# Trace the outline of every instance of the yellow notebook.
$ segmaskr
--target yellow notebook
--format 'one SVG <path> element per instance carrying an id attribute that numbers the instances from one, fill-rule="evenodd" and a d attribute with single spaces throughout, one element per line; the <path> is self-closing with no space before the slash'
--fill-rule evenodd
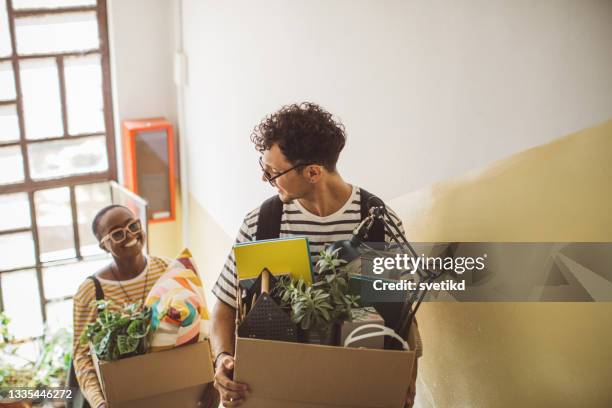
<path id="1" fill-rule="evenodd" d="M 289 274 L 296 279 L 302 278 L 305 282 L 309 284 L 313 282 L 313 272 L 308 240 L 306 237 L 294 237 L 290 238 L 284 238 L 238 243 L 234 245 L 234 252 L 238 277 L 239 280 L 257 278 L 264 268 L 268 268 L 273 275 Z"/>

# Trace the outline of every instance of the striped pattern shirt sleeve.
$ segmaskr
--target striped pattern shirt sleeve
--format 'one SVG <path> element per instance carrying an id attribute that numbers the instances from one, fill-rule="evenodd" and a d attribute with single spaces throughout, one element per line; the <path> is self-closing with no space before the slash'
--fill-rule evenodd
<path id="1" fill-rule="evenodd" d="M 213 294 L 221 301 L 234 309 L 237 308 L 236 301 L 237 285 L 236 264 L 233 249 L 231 249 L 217 281 L 213 288 Z M 256 231 L 257 221 L 259 214 L 259 207 L 249 213 L 245 218 L 238 232 L 235 243 L 251 241 L 256 239 L 255 235 Z"/>

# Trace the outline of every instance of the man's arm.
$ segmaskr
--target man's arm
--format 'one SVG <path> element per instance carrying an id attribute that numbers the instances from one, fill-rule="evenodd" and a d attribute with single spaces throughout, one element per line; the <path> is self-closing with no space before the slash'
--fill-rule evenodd
<path id="1" fill-rule="evenodd" d="M 216 304 L 212 314 L 212 322 L 211 339 L 213 354 L 215 357 L 215 375 L 214 386 L 218 391 L 221 397 L 221 401 L 225 407 L 236 407 L 242 404 L 246 397 L 248 386 L 242 383 L 233 382 L 234 360 L 235 318 L 236 312 L 234 308 L 219 300 Z"/>
<path id="2" fill-rule="evenodd" d="M 213 355 L 215 358 L 221 353 L 225 352 L 233 356 L 234 355 L 235 337 L 235 309 L 226 304 L 222 301 L 218 300 L 214 308 L 212 315 L 211 344 Z"/>

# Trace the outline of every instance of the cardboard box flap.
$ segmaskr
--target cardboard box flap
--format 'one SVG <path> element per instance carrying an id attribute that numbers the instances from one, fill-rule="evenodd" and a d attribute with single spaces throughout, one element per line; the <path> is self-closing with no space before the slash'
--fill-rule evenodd
<path id="1" fill-rule="evenodd" d="M 100 361 L 98 369 L 103 379 L 102 388 L 109 403 L 133 400 L 171 392 L 212 382 L 214 377 L 208 339 L 198 343 L 179 347 L 169 350 L 145 354 L 112 362 Z"/>
<path id="2" fill-rule="evenodd" d="M 248 383 L 253 393 L 247 400 L 244 407 L 265 407 L 273 405 L 277 406 L 316 407 L 403 407 L 411 378 L 415 355 L 415 351 L 403 351 L 359 349 L 241 338 L 237 338 L 235 377 L 237 381 Z"/>

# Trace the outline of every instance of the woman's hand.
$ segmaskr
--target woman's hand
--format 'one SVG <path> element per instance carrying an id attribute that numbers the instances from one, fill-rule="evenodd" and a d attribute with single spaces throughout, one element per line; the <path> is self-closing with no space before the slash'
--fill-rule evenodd
<path id="1" fill-rule="evenodd" d="M 249 390 L 246 384 L 235 382 L 233 381 L 234 359 L 231 355 L 224 355 L 220 357 L 215 370 L 214 386 L 218 391 L 220 395 L 222 404 L 226 407 L 237 407 L 246 399 L 246 395 Z"/>

